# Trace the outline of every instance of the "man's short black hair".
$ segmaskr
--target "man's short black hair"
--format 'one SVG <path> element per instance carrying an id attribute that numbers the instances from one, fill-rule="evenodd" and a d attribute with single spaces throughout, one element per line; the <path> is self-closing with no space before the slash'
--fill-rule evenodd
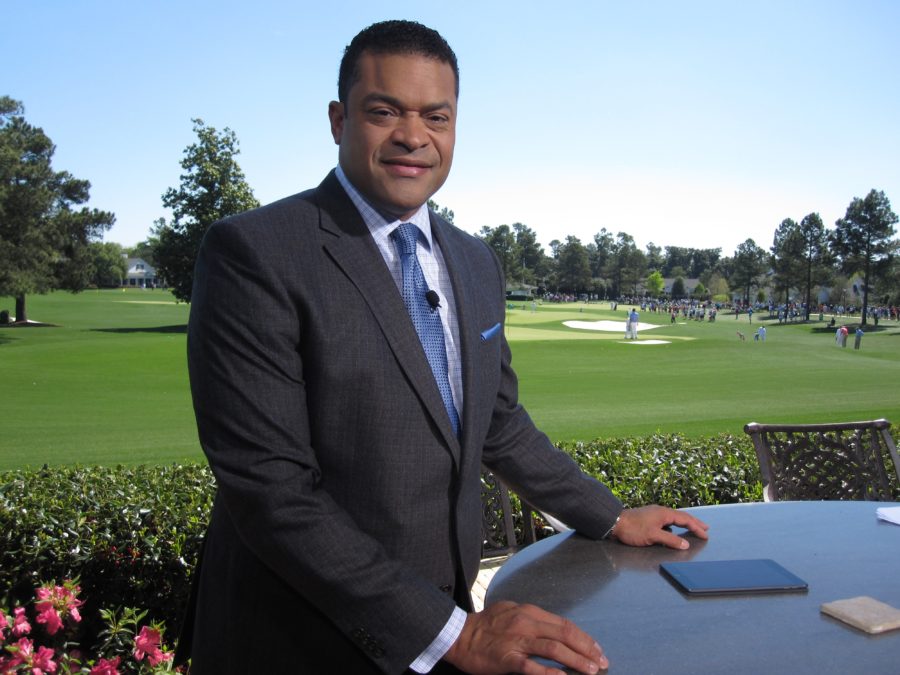
<path id="1" fill-rule="evenodd" d="M 392 54 L 419 55 L 438 60 L 451 66 L 455 77 L 457 98 L 459 93 L 459 73 L 456 55 L 443 37 L 436 31 L 414 21 L 398 20 L 390 20 L 373 24 L 357 34 L 346 48 L 340 66 L 338 84 L 338 95 L 340 103 L 346 103 L 350 88 L 359 78 L 358 62 L 364 52 L 375 54 Z"/>

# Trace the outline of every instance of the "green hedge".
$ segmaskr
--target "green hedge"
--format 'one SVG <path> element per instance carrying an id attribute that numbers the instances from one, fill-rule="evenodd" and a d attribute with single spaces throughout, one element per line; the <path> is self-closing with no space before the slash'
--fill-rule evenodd
<path id="1" fill-rule="evenodd" d="M 561 448 L 570 454 L 586 472 L 602 481 L 628 506 L 659 504 L 677 508 L 725 503 L 735 503 L 762 500 L 761 480 L 755 452 L 749 436 L 724 434 L 703 438 L 689 438 L 675 434 L 664 435 L 656 434 L 647 437 L 610 439 L 559 444 Z"/>
<path id="2" fill-rule="evenodd" d="M 84 647 L 94 646 L 104 625 L 98 610 L 128 607 L 148 610 L 148 620 L 164 620 L 171 638 L 176 638 L 189 589 L 189 581 L 212 505 L 215 485 L 209 468 L 198 465 L 128 468 L 82 467 L 0 473 L 0 607 L 27 604 L 40 582 L 79 578 L 85 603 L 78 642 Z"/>
<path id="3" fill-rule="evenodd" d="M 95 644 L 101 626 L 100 608 L 131 607 L 148 610 L 148 619 L 165 621 L 171 640 L 178 635 L 190 577 L 209 514 L 216 485 L 208 467 L 197 465 L 130 468 L 78 467 L 0 473 L 0 607 L 27 603 L 39 582 L 79 577 L 85 603 L 80 641 L 85 647 Z M 656 435 L 643 438 L 602 440 L 561 445 L 591 474 L 606 482 L 626 504 L 634 506 L 650 503 L 680 506 L 759 500 L 761 495 L 755 456 L 748 438 L 723 435 L 699 440 L 673 435 Z"/>

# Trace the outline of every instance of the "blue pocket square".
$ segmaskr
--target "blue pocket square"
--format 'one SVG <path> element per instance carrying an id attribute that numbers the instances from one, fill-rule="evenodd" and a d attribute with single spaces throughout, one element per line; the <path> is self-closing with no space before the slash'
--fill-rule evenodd
<path id="1" fill-rule="evenodd" d="M 484 341 L 490 340 L 492 338 L 501 330 L 501 325 L 499 322 L 490 328 L 486 330 L 481 332 L 481 340 Z"/>

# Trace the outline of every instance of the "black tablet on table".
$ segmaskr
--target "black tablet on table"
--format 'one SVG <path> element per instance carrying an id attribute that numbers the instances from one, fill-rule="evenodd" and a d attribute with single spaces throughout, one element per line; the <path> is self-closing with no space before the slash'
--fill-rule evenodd
<path id="1" fill-rule="evenodd" d="M 807 583 L 771 559 L 665 562 L 660 564 L 660 571 L 685 592 L 692 595 L 733 594 L 796 591 L 805 591 L 808 587 Z"/>

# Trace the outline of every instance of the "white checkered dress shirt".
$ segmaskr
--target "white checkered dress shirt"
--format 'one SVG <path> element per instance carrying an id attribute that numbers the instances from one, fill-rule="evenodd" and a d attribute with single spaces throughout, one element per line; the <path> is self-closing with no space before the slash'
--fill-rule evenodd
<path id="1" fill-rule="evenodd" d="M 390 234 L 403 222 L 412 222 L 420 229 L 426 244 L 417 246 L 417 256 L 429 289 L 437 291 L 440 297 L 439 313 L 443 325 L 448 364 L 448 374 L 454 401 L 462 423 L 462 384 L 458 325 L 452 287 L 440 247 L 433 241 L 427 206 L 423 204 L 409 221 L 388 221 L 366 201 L 352 185 L 339 165 L 336 169 L 336 176 L 365 222 L 398 288 L 398 293 L 402 292 L 402 269 L 400 259 L 395 246 L 390 239 Z M 428 673 L 450 648 L 462 632 L 467 614 L 462 608 L 456 607 L 441 632 L 409 667 L 416 673 Z"/>
<path id="2" fill-rule="evenodd" d="M 396 220 L 388 221 L 366 201 L 352 185 L 338 165 L 336 176 L 363 218 L 400 292 L 402 288 L 402 269 L 399 255 L 389 235 L 403 222 L 410 222 L 416 225 L 422 234 L 417 245 L 417 256 L 429 289 L 435 290 L 440 296 L 439 313 L 443 327 L 448 366 L 448 374 L 454 402 L 462 424 L 463 398 L 458 325 L 452 286 L 440 248 L 432 238 L 430 221 L 427 206 L 421 206 L 414 216 L 406 221 Z"/>

